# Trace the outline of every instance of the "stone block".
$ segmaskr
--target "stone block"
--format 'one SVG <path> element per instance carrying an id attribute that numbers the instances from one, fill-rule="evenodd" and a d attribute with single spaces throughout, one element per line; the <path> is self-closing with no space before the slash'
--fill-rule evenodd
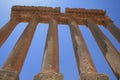
<path id="1" fill-rule="evenodd" d="M 19 76 L 17 72 L 13 71 L 5 70 L 0 70 L 0 80 L 19 80 Z"/>
<path id="2" fill-rule="evenodd" d="M 35 76 L 34 79 L 35 80 L 63 80 L 63 75 L 61 74 L 56 73 L 52 72 L 48 72 L 50 73 L 41 73 Z"/>
<path id="3" fill-rule="evenodd" d="M 91 73 L 82 73 L 80 77 L 81 77 L 81 80 L 109 80 L 109 77 L 107 75 L 103 74 Z"/>

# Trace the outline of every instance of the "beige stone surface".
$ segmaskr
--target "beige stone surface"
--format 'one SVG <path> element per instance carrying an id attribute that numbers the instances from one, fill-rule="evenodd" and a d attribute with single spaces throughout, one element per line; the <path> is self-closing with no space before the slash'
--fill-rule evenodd
<path id="1" fill-rule="evenodd" d="M 19 75 L 19 74 L 21 70 L 25 59 L 27 54 L 27 52 L 30 46 L 32 39 L 32 38 L 34 34 L 34 32 L 36 28 L 38 22 L 36 22 L 38 21 L 34 19 L 30 21 L 30 22 L 22 34 L 12 50 L 8 58 L 4 64 L 0 72 L 1 77 L 3 75 L 0 80 L 16 80 L 16 76 Z M 4 70 L 6 71 L 3 71 Z M 12 76 L 9 76 L 10 75 Z"/>
<path id="2" fill-rule="evenodd" d="M 119 43 L 120 43 L 120 29 L 111 21 L 109 21 L 105 20 L 104 23 L 105 23 L 105 27 L 109 30 Z"/>
<path id="3" fill-rule="evenodd" d="M 55 72 L 50 72 L 46 73 L 41 73 L 35 76 L 34 79 L 35 80 L 64 80 L 63 77 L 64 79 L 63 75 Z"/>
<path id="4" fill-rule="evenodd" d="M 75 54 L 78 67 L 79 72 L 81 73 L 96 72 L 96 69 L 90 55 L 84 40 L 81 33 L 77 24 L 74 20 L 70 21 L 69 23 L 71 36 L 73 44 Z"/>
<path id="5" fill-rule="evenodd" d="M 49 23 L 49 16 L 52 16 L 58 19 L 57 22 L 58 20 L 58 24 L 69 24 L 67 23 L 69 19 L 68 18 L 68 17 L 72 17 L 75 18 L 79 25 L 80 24 L 86 24 L 86 18 L 93 18 L 93 17 L 97 19 L 96 22 L 98 24 L 103 24 L 103 21 L 106 17 L 106 11 L 102 10 L 93 9 L 89 9 L 73 8 L 67 8 L 65 9 L 65 13 L 60 12 L 60 8 L 58 7 L 54 8 L 50 7 L 41 7 L 43 6 L 38 7 L 24 6 L 13 6 L 12 11 L 11 17 L 19 16 L 20 18 L 19 20 L 23 22 L 29 22 L 29 19 L 30 21 L 32 15 L 35 14 L 39 17 L 39 22 L 42 23 Z"/>
<path id="6" fill-rule="evenodd" d="M 0 71 L 0 80 L 16 80 L 20 79 L 18 77 L 22 67 L 32 40 L 33 34 L 34 36 L 35 29 L 38 23 L 49 23 L 49 28 L 46 43 L 43 59 L 42 67 L 41 72 L 37 75 L 36 75 L 34 80 L 63 80 L 63 75 L 60 74 L 59 67 L 59 62 L 58 35 L 58 24 L 69 24 L 70 26 L 71 35 L 73 42 L 73 43 L 76 59 L 78 66 L 79 73 L 81 73 L 81 80 L 108 80 L 107 76 L 103 74 L 98 74 L 96 70 L 93 62 L 90 55 L 82 35 L 79 30 L 78 25 L 87 25 L 93 34 L 106 59 L 110 65 L 110 66 L 117 78 L 120 78 L 120 55 L 118 51 L 116 50 L 112 44 L 99 29 L 97 25 L 103 25 L 113 34 L 116 39 L 120 42 L 120 29 L 119 29 L 115 26 L 113 22 L 111 23 L 112 20 L 106 16 L 106 11 L 102 10 L 93 9 L 73 8 L 67 8 L 65 9 L 65 13 L 60 12 L 60 8 L 58 7 L 54 8 L 50 7 L 44 7 L 40 6 L 36 7 L 30 6 L 13 6 L 12 9 L 10 21 L 3 26 L 0 30 L 0 47 L 2 46 L 14 29 L 18 23 L 23 22 L 29 22 L 29 24 L 15 45 L 10 54 L 7 60 Z M 94 23 L 91 22 L 92 20 Z"/>
<path id="7" fill-rule="evenodd" d="M 18 72 L 14 71 L 6 70 L 0 70 L 0 80 L 19 80 L 19 76 Z"/>
<path id="8" fill-rule="evenodd" d="M 109 40 L 104 34 L 93 21 L 88 20 L 88 26 L 92 33 L 97 42 L 98 45 L 103 53 L 103 54 L 111 68 L 118 80 L 120 77 L 120 54 L 119 53 Z"/>
<path id="9" fill-rule="evenodd" d="M 17 18 L 16 17 L 12 17 L 14 18 L 11 18 L 9 22 L 4 25 L 0 30 L 0 48 L 6 40 L 12 32 L 18 23 L 19 23 Z"/>
<path id="10" fill-rule="evenodd" d="M 59 57 L 58 42 L 58 24 L 56 20 L 51 18 L 50 17 L 49 27 L 47 37 L 45 49 L 43 59 L 41 73 L 34 77 L 36 78 L 33 80 L 63 80 L 63 76 L 59 73 Z"/>
<path id="11" fill-rule="evenodd" d="M 107 75 L 103 74 L 91 73 L 85 74 L 87 73 L 83 73 L 82 75 L 81 73 L 81 79 L 79 80 L 109 80 L 109 77 Z"/>

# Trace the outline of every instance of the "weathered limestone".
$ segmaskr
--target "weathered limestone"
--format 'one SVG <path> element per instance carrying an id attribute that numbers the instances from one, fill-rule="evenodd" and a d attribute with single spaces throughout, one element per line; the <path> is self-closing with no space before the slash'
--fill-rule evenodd
<path id="1" fill-rule="evenodd" d="M 32 38 L 34 34 L 34 32 L 38 23 L 36 19 L 32 19 L 26 28 L 23 33 L 20 37 L 16 44 L 15 45 L 8 58 L 4 65 L 3 66 L 1 71 L 0 69 L 0 80 L 18 80 L 18 77 L 20 72 L 25 59 L 30 45 L 31 44 Z"/>
<path id="2" fill-rule="evenodd" d="M 63 76 L 59 71 L 59 60 L 58 41 L 58 24 L 68 24 L 69 22 L 71 34 L 74 49 L 77 63 L 79 72 L 81 79 L 82 80 L 109 80 L 109 78 L 104 74 L 100 74 L 97 72 L 95 67 L 88 50 L 84 40 L 80 31 L 79 32 L 78 24 L 80 25 L 84 25 L 87 23 L 88 26 L 92 32 L 99 46 L 103 53 L 111 68 L 115 74 L 118 79 L 120 79 L 120 55 L 118 51 L 116 50 L 112 44 L 100 30 L 97 26 L 96 24 L 103 25 L 105 25 L 107 29 L 111 32 L 120 43 L 120 29 L 117 28 L 114 24 L 106 15 L 106 11 L 102 10 L 91 9 L 75 8 L 67 8 L 65 9 L 65 13 L 61 13 L 59 7 L 54 8 L 50 7 L 46 7 L 20 6 L 14 6 L 12 9 L 11 19 L 10 20 L 5 26 L 0 29 L 0 47 L 2 46 L 5 41 L 9 36 L 12 32 L 17 24 L 20 22 L 30 22 L 29 24 L 21 36 L 13 49 L 4 65 L 0 71 L 0 80 L 19 80 L 19 74 L 21 70 L 23 64 L 28 50 L 34 34 L 35 29 L 38 23 L 38 22 L 43 23 L 49 23 L 49 28 L 47 36 L 46 44 L 43 59 L 42 68 L 40 73 L 34 77 L 34 80 L 63 80 Z M 95 19 L 94 23 L 88 20 L 86 22 L 86 19 L 92 19 L 95 18 Z M 50 16 L 54 17 L 55 19 L 50 19 Z M 71 20 L 70 17 L 74 18 L 74 20 Z"/>
<path id="3" fill-rule="evenodd" d="M 109 80 L 108 76 L 104 74 L 92 73 L 84 73 L 82 74 L 81 75 L 81 80 Z"/>
<path id="4" fill-rule="evenodd" d="M 19 73 L 17 71 L 5 70 L 0 70 L 0 80 L 19 80 Z"/>
<path id="5" fill-rule="evenodd" d="M 49 16 L 54 16 L 54 17 L 59 19 L 58 22 L 58 24 L 67 24 L 67 18 L 70 16 L 76 17 L 75 18 L 78 24 L 80 24 L 84 25 L 84 24 L 86 20 L 86 18 L 91 18 L 95 17 L 97 20 L 96 24 L 97 22 L 97 24 L 101 24 L 106 15 L 106 11 L 104 10 L 91 9 L 75 8 L 67 8 L 65 9 L 65 13 L 61 13 L 60 10 L 60 8 L 58 7 L 54 8 L 50 7 L 44 7 L 38 6 L 40 7 L 26 6 L 13 6 L 12 8 L 12 12 L 11 16 L 19 16 L 20 14 L 20 21 L 24 22 L 28 22 L 33 14 L 33 12 L 37 14 L 35 15 L 38 15 L 40 19 L 40 21 L 38 22 L 43 23 L 49 23 Z"/>
<path id="6" fill-rule="evenodd" d="M 120 30 L 117 26 L 116 27 L 112 21 L 108 21 L 104 20 L 105 25 L 106 27 L 112 34 L 117 40 L 120 44 Z"/>
<path id="7" fill-rule="evenodd" d="M 73 45 L 75 53 L 77 63 L 80 76 L 81 76 L 81 80 L 89 80 L 87 79 L 92 80 L 98 80 L 99 77 L 99 80 L 104 80 L 102 79 L 106 80 L 110 80 L 109 79 L 106 75 L 100 74 L 98 74 L 95 67 L 90 55 L 84 40 L 80 31 L 79 30 L 78 25 L 74 20 L 70 20 L 69 22 L 71 34 Z"/>
<path id="8" fill-rule="evenodd" d="M 0 48 L 6 40 L 14 29 L 17 24 L 19 23 L 17 17 L 12 17 L 14 18 L 11 18 L 9 22 L 3 26 L 0 30 Z"/>
<path id="9" fill-rule="evenodd" d="M 93 24 L 95 23 L 89 20 L 86 21 L 88 22 L 87 25 L 91 31 L 96 40 L 98 44 L 98 45 L 103 53 L 103 54 L 107 61 L 114 73 L 118 80 L 119 78 L 120 80 L 120 54 L 119 53 L 112 44 L 109 40 L 102 32 L 98 27 L 97 24 Z"/>
<path id="10" fill-rule="evenodd" d="M 35 76 L 34 80 L 63 80 L 63 76 L 59 73 L 59 56 L 58 52 L 59 54 L 58 47 L 58 26 L 56 25 L 58 25 L 56 20 L 52 19 L 51 19 L 49 23 L 49 27 L 47 37 L 45 49 L 44 53 L 42 66 L 41 73 L 39 73 L 39 74 Z"/>

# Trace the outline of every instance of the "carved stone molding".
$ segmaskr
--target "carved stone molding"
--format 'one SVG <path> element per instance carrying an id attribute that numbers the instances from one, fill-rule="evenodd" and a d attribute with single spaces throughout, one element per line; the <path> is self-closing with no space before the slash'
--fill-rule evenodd
<path id="1" fill-rule="evenodd" d="M 59 7 L 55 8 L 49 7 L 40 7 L 42 6 L 37 7 L 23 6 L 15 6 L 12 8 L 12 12 L 11 17 L 15 16 L 20 15 L 21 19 L 20 17 L 21 22 L 29 22 L 29 21 L 34 14 L 34 12 L 37 16 L 38 17 L 40 18 L 39 22 L 46 23 L 50 22 L 49 21 L 49 16 L 52 16 L 58 18 L 58 25 L 59 23 L 62 24 L 67 24 L 67 22 L 68 18 L 66 17 L 75 17 L 76 21 L 78 21 L 78 24 L 84 24 L 86 19 L 89 18 L 94 18 L 92 17 L 96 18 L 97 22 L 95 23 L 99 24 L 103 24 L 102 23 L 106 16 L 106 11 L 93 9 L 87 9 L 77 8 L 79 9 L 75 8 L 67 8 L 65 9 L 65 13 L 60 12 L 60 8 Z"/>

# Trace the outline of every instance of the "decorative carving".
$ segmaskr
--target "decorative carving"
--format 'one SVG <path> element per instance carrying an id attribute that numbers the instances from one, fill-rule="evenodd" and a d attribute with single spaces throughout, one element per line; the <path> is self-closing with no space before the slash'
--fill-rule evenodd
<path id="1" fill-rule="evenodd" d="M 85 23 L 85 19 L 88 18 L 93 18 L 93 17 L 97 19 L 98 21 L 95 23 L 100 24 L 101 24 L 105 18 L 106 14 L 106 12 L 102 10 L 89 9 L 85 9 L 77 8 L 79 9 L 75 8 L 66 8 L 65 13 L 61 13 L 60 10 L 60 8 L 58 7 L 54 8 L 50 7 L 40 7 L 42 6 L 37 7 L 23 6 L 15 6 L 12 8 L 12 12 L 11 16 L 15 16 L 20 15 L 21 17 L 21 21 L 25 22 L 29 22 L 29 19 L 30 21 L 32 15 L 34 14 L 32 13 L 36 13 L 36 15 L 40 18 L 39 22 L 46 23 L 50 22 L 49 21 L 49 17 L 47 16 L 53 16 L 59 19 L 58 22 L 58 23 L 63 24 L 67 24 L 67 20 L 68 18 L 66 17 L 73 17 L 77 20 L 75 21 L 78 21 L 78 24 L 83 24 Z"/>

